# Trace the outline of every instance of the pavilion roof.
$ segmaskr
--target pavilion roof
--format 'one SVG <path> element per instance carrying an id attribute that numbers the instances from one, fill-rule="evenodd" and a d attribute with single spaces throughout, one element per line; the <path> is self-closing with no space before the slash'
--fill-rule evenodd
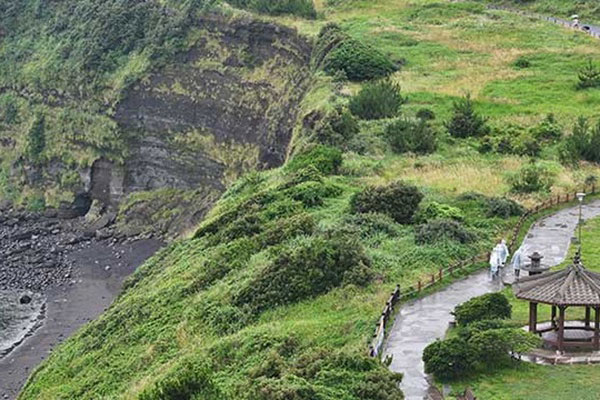
<path id="1" fill-rule="evenodd" d="M 534 302 L 562 306 L 600 306 L 600 274 L 589 271 L 576 261 L 576 263 L 562 270 L 522 278 L 513 285 L 513 289 L 517 298 Z"/>

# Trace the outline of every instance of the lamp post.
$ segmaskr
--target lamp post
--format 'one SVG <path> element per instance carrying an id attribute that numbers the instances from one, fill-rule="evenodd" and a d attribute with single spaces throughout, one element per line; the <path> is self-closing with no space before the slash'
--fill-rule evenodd
<path id="1" fill-rule="evenodd" d="M 578 223 L 579 227 L 579 253 L 581 256 L 582 240 L 582 205 L 584 198 L 586 194 L 582 192 L 580 192 L 576 194 L 576 196 L 579 202 L 579 219 Z"/>

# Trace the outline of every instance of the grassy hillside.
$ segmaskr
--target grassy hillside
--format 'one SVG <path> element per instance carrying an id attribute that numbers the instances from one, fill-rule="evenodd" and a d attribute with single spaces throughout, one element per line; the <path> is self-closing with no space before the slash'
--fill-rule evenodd
<path id="1" fill-rule="evenodd" d="M 339 56 L 374 54 L 382 66 L 389 60 L 394 68 L 380 68 L 391 75 L 386 87 L 399 83 L 406 103 L 385 118 L 367 119 L 355 116 L 373 110 L 358 101 L 360 90 L 371 85 L 348 79 L 356 66 L 327 74 L 319 67 L 331 65 L 315 51 L 313 86 L 303 102 L 288 163 L 280 169 L 247 175 L 232 185 L 192 237 L 175 242 L 155 256 L 130 279 L 124 293 L 100 319 L 89 324 L 59 348 L 35 371 L 22 394 L 21 399 L 94 398 L 154 399 L 183 398 L 212 399 L 401 399 L 395 377 L 379 362 L 366 358 L 366 349 L 384 301 L 396 283 L 406 287 L 431 272 L 489 248 L 519 217 L 494 213 L 500 197 L 508 196 L 528 206 L 553 194 L 574 190 L 599 172 L 595 163 L 567 162 L 560 157 L 577 116 L 594 116 L 600 99 L 600 90 L 576 90 L 578 70 L 600 51 L 594 39 L 541 22 L 487 9 L 481 4 L 424 0 L 338 1 L 317 2 L 318 19 L 263 15 L 259 17 L 295 27 L 314 40 L 316 50 L 326 48 L 327 34 L 316 38 L 327 23 L 336 22 L 342 31 L 327 27 Z M 472 96 L 476 112 L 487 118 L 488 130 L 464 139 L 445 129 L 455 102 L 468 92 Z M 394 192 L 398 180 L 415 185 L 423 198 L 413 219 L 396 215 L 408 189 Z M 407 152 L 412 143 L 402 135 L 426 140 L 432 131 L 435 139 Z M 521 180 L 528 184 L 531 177 L 543 179 L 542 186 L 519 191 Z M 516 67 L 518 57 L 528 58 L 530 68 Z M 541 143 L 531 162 L 529 149 Z M 586 130 L 585 140 L 597 137 Z"/>

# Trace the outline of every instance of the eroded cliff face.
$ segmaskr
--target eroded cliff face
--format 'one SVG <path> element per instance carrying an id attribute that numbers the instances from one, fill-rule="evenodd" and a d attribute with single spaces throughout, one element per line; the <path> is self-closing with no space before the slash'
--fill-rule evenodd
<path id="1" fill-rule="evenodd" d="M 181 215 L 194 215 L 194 220 L 199 220 L 211 205 L 205 204 L 191 211 L 187 209 L 191 201 L 172 205 L 173 199 L 160 199 L 165 189 L 176 189 L 179 197 L 189 199 L 185 192 L 200 190 L 211 195 L 200 196 L 207 201 L 215 201 L 223 190 L 241 174 L 251 170 L 277 167 L 284 162 L 296 119 L 298 106 L 309 85 L 311 44 L 291 29 L 247 17 L 231 19 L 221 16 L 211 16 L 199 21 L 192 32 L 188 49 L 166 65 L 132 87 L 117 106 L 113 117 L 127 141 L 127 155 L 122 163 L 105 158 L 97 159 L 90 168 L 79 171 L 82 184 L 80 193 L 115 209 L 133 193 L 154 191 L 156 195 L 138 196 L 134 201 L 136 207 L 126 207 L 120 220 L 133 220 L 126 213 L 135 208 L 136 218 L 142 218 L 145 209 L 143 199 L 150 199 L 146 212 L 151 213 L 167 204 L 181 211 L 175 219 L 180 220 Z"/>
<path id="2" fill-rule="evenodd" d="M 130 91 L 119 105 L 114 118 L 131 138 L 130 155 L 124 166 L 123 193 L 168 187 L 186 189 L 208 186 L 221 189 L 243 172 L 253 169 L 277 167 L 283 163 L 296 119 L 297 107 L 307 89 L 311 46 L 291 29 L 250 19 L 237 19 L 228 21 L 215 17 L 200 21 L 193 33 L 194 45 L 174 63 L 153 74 Z"/>

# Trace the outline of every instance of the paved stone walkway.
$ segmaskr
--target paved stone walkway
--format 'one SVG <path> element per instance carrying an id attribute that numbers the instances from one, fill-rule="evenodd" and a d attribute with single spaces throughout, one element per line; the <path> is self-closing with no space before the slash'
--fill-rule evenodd
<path id="1" fill-rule="evenodd" d="M 389 369 L 405 374 L 401 386 L 407 400 L 419 400 L 426 398 L 429 386 L 421 358 L 424 348 L 438 338 L 443 338 L 453 317 L 450 313 L 455 306 L 471 298 L 487 293 L 501 290 L 503 286 L 500 279 L 491 280 L 488 271 L 480 271 L 441 290 L 426 297 L 406 303 L 400 309 L 385 345 L 383 357 L 394 356 Z M 562 210 L 537 222 L 530 230 L 523 243 L 527 255 L 536 250 L 545 256 L 541 263 L 553 266 L 562 262 L 565 258 L 577 226 L 579 207 L 574 207 Z M 583 206 L 583 218 L 588 219 L 600 215 L 600 199 Z M 585 262 L 585 243 L 583 243 L 583 261 Z M 505 274 L 509 275 L 513 273 L 506 268 Z"/>

